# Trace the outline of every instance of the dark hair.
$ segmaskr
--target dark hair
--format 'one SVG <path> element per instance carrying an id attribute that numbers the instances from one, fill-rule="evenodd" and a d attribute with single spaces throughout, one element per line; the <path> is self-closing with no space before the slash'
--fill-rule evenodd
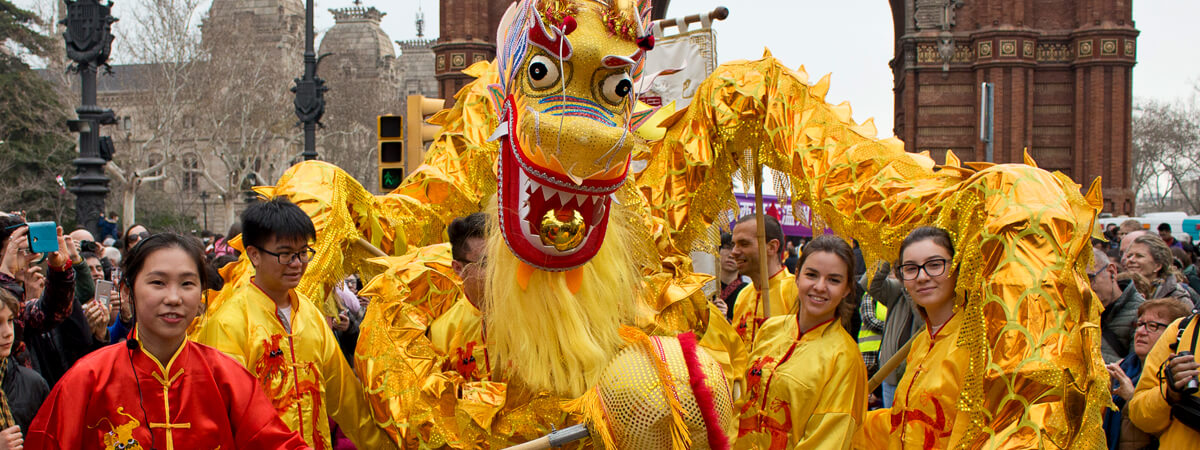
<path id="1" fill-rule="evenodd" d="M 852 248 L 842 239 L 833 235 L 826 234 L 818 237 L 803 247 L 796 266 L 796 276 L 800 277 L 800 272 L 809 256 L 818 253 L 830 253 L 836 256 L 845 264 L 846 272 L 845 282 L 850 289 L 839 305 L 837 311 L 837 315 L 845 329 L 849 329 L 852 317 L 858 306 L 857 285 L 854 275 L 855 261 Z M 797 300 L 796 305 L 801 304 Z"/>
<path id="2" fill-rule="evenodd" d="M 1170 224 L 1166 223 L 1160 223 L 1160 224 L 1157 228 L 1157 230 L 1161 232 L 1162 231 L 1171 232 L 1171 228 Z"/>
<path id="3" fill-rule="evenodd" d="M 781 258 L 785 250 L 784 240 L 785 240 L 781 225 L 776 217 L 769 215 L 764 215 L 765 238 L 768 243 L 773 240 L 780 242 L 777 252 Z M 756 220 L 756 215 L 752 214 L 747 214 L 738 219 L 734 225 Z"/>
<path id="4" fill-rule="evenodd" d="M 1175 247 L 1171 247 L 1172 253 L 1176 260 L 1184 266 L 1181 269 L 1193 264 L 1193 258 L 1191 254 L 1181 248 Z"/>
<path id="5" fill-rule="evenodd" d="M 469 250 L 467 246 L 467 240 L 473 238 L 485 238 L 486 214 L 479 212 L 463 217 L 455 218 L 450 224 L 447 229 L 452 251 L 452 256 L 454 260 L 464 263 L 468 263 L 466 254 Z"/>
<path id="6" fill-rule="evenodd" d="M 239 257 L 227 254 L 216 257 L 211 263 L 213 267 L 219 270 L 229 263 L 236 262 Z"/>
<path id="7" fill-rule="evenodd" d="M 135 223 L 126 228 L 125 232 L 122 236 L 122 247 L 125 253 L 131 250 L 131 247 L 141 240 L 149 236 L 149 228 L 138 223 Z M 132 236 L 130 234 L 132 229 L 140 226 L 148 231 Z M 135 240 L 131 238 L 138 237 L 139 239 Z"/>
<path id="8" fill-rule="evenodd" d="M 313 223 L 309 216 L 298 206 L 291 202 L 287 198 L 280 196 L 267 201 L 253 203 L 242 213 L 241 220 L 243 230 L 242 235 L 243 242 L 246 247 L 253 246 L 262 250 L 267 242 L 273 235 L 277 240 L 301 238 L 311 240 L 316 238 L 316 231 Z"/>
<path id="9" fill-rule="evenodd" d="M 0 254 L 2 254 L 4 249 L 3 245 L 6 244 L 9 238 L 17 229 L 17 225 L 26 223 L 24 219 L 17 215 L 13 214 L 6 214 L 0 213 Z"/>
<path id="10" fill-rule="evenodd" d="M 730 233 L 722 232 L 720 236 L 720 242 L 719 249 L 723 250 L 726 249 L 730 249 L 733 247 L 732 236 Z"/>
<path id="11" fill-rule="evenodd" d="M 122 259 L 122 272 L 119 284 L 129 289 L 132 297 L 134 284 L 148 257 L 157 251 L 169 248 L 178 248 L 184 251 L 195 264 L 202 288 L 208 286 L 208 275 L 206 268 L 203 245 L 195 238 L 172 233 L 161 233 L 152 235 L 139 241 Z"/>
<path id="12" fill-rule="evenodd" d="M 226 241 L 231 240 L 235 237 L 242 233 L 242 226 L 240 222 L 234 222 L 230 227 L 226 235 L 224 236 Z"/>
<path id="13" fill-rule="evenodd" d="M 932 226 L 923 226 L 912 230 L 906 238 L 901 243 L 897 257 L 897 261 L 892 266 L 897 272 L 903 260 L 903 254 L 906 249 L 913 244 L 927 240 L 933 240 L 935 244 L 944 248 L 948 251 L 951 260 L 953 260 L 955 254 L 955 250 L 952 238 L 947 231 L 941 228 Z"/>

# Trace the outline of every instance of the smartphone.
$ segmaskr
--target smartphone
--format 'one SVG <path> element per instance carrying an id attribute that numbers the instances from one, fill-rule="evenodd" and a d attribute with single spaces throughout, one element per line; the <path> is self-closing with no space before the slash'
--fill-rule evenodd
<path id="1" fill-rule="evenodd" d="M 113 287 L 113 283 L 106 280 L 100 280 L 95 283 L 95 297 L 100 303 L 106 307 L 110 305 L 110 300 Z"/>
<path id="2" fill-rule="evenodd" d="M 59 250 L 57 235 L 57 226 L 55 222 L 32 222 L 28 224 L 28 231 L 27 235 L 29 243 L 29 248 L 31 253 L 40 253 L 44 254 L 56 252 Z"/>

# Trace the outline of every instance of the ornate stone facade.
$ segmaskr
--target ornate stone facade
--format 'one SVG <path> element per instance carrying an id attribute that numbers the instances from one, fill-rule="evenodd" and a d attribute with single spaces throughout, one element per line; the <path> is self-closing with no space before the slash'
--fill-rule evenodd
<path id="1" fill-rule="evenodd" d="M 433 54 L 429 41 L 399 43 L 404 52 L 397 58 L 391 39 L 380 29 L 380 19 L 385 13 L 373 7 L 358 6 L 331 10 L 336 25 L 318 38 L 319 54 L 332 54 L 321 62 L 319 74 L 331 89 L 327 96 L 326 128 L 317 131 L 319 157 L 343 166 L 368 186 L 375 184 L 375 115 L 404 112 L 404 96 L 414 89 L 428 96 L 437 96 Z M 304 6 L 302 0 L 215 0 L 202 26 L 202 39 L 206 45 L 219 40 L 237 40 L 236 52 L 253 54 L 279 70 L 280 91 L 286 98 L 278 107 L 280 120 L 262 133 L 270 135 L 256 153 L 284 155 L 278 158 L 245 158 L 248 169 L 246 188 L 254 184 L 270 183 L 291 164 L 299 160 L 301 129 L 293 126 L 296 117 L 291 112 L 291 81 L 303 73 Z M 142 186 L 140 191 L 171 195 L 180 210 L 194 215 L 201 224 L 204 206 L 198 194 L 207 190 L 207 228 L 221 233 L 244 207 L 241 191 L 228 196 L 232 199 L 218 198 L 214 183 L 228 187 L 232 179 L 220 157 L 207 151 L 225 144 L 213 138 L 213 126 L 204 118 L 185 112 L 177 123 L 171 146 L 178 159 L 160 169 L 167 177 Z M 155 64 L 115 65 L 111 76 L 100 76 L 98 87 L 100 100 L 128 121 L 129 127 L 106 127 L 123 158 L 135 158 L 126 165 L 146 168 L 161 159 L 162 137 L 153 130 L 154 101 L 148 87 L 161 71 Z M 122 198 L 116 192 L 108 198 L 109 209 L 120 211 Z M 211 181 L 194 169 L 208 167 Z M 219 126 L 228 135 L 237 127 Z M 234 75 L 226 83 L 239 83 Z M 214 49 L 213 59 L 221 58 Z"/>
<path id="2" fill-rule="evenodd" d="M 986 147 L 979 137 L 980 83 L 995 83 L 994 161 L 1001 163 L 1020 162 L 1026 147 L 1043 168 L 1059 170 L 1085 186 L 1102 176 L 1106 212 L 1132 215 L 1134 206 L 1130 168 L 1132 99 L 1130 74 L 1136 61 L 1136 31 L 1131 16 L 1131 2 L 1112 0 L 1081 1 L 1061 0 L 890 0 L 895 24 L 896 54 L 891 64 L 895 78 L 895 132 L 912 152 L 930 150 L 939 161 L 948 148 L 967 160 L 984 160 Z"/>

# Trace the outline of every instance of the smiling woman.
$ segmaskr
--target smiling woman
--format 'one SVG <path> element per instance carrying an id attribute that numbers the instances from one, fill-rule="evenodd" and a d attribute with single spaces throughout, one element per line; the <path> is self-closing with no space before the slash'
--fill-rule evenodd
<path id="1" fill-rule="evenodd" d="M 235 361 L 212 348 L 185 340 L 187 327 L 198 313 L 206 277 L 202 244 L 193 238 L 168 233 L 144 237 L 125 258 L 120 286 L 122 296 L 134 302 L 136 328 L 127 343 L 111 345 L 82 358 L 57 384 L 31 425 L 25 448 L 157 448 L 159 443 L 171 450 L 179 429 L 187 429 L 186 447 L 257 448 L 306 448 L 300 437 L 282 422 L 250 373 Z"/>
<path id="2" fill-rule="evenodd" d="M 846 298 L 854 293 L 852 249 L 844 240 L 831 234 L 819 237 L 806 246 L 798 263 L 796 313 L 772 317 L 765 322 L 755 340 L 747 376 L 747 391 L 741 398 L 738 438 L 734 448 L 806 448 L 817 443 L 840 443 L 841 448 L 849 448 L 852 436 L 862 422 L 866 404 L 866 369 L 856 343 L 837 320 L 839 307 Z"/>

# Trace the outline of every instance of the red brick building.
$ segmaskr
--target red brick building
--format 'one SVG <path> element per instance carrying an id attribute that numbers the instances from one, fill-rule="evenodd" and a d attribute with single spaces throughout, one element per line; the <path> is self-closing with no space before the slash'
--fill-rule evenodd
<path id="1" fill-rule="evenodd" d="M 895 79 L 895 132 L 909 151 L 930 151 L 939 162 L 948 148 L 965 160 L 985 160 L 985 145 L 980 139 L 979 108 L 982 82 L 995 83 L 994 161 L 1001 163 L 1020 162 L 1026 147 L 1042 168 L 1061 171 L 1086 187 L 1097 177 L 1102 177 L 1106 212 L 1133 215 L 1134 201 L 1130 178 L 1131 124 L 1131 72 L 1135 63 L 1137 31 L 1131 18 L 1131 0 L 890 0 L 896 36 L 895 58 L 891 63 Z"/>

